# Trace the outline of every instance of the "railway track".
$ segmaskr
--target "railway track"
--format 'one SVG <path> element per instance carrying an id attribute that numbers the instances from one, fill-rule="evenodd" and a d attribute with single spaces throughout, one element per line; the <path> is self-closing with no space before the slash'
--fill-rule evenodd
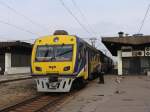
<path id="1" fill-rule="evenodd" d="M 1 110 L 0 111 L 1 112 L 45 112 L 47 108 L 51 108 L 49 107 L 53 106 L 63 99 L 66 95 L 64 94 L 50 95 L 46 94 L 48 95 L 43 95 L 37 96 L 33 98 L 29 99 L 15 105 L 5 108 Z"/>
<path id="2" fill-rule="evenodd" d="M 24 80 L 33 79 L 32 77 L 28 77 L 24 78 L 20 78 L 7 80 L 2 80 L 1 79 L 0 84 L 12 82 Z"/>
<path id="3" fill-rule="evenodd" d="M 0 112 L 54 112 L 58 109 L 65 103 L 73 98 L 79 93 L 80 93 L 80 91 L 84 90 L 84 85 L 82 88 L 74 89 L 70 92 L 68 93 L 57 93 L 41 94 L 39 95 L 21 102 L 17 104 L 7 107 L 3 109 L 0 109 Z"/>
<path id="4" fill-rule="evenodd" d="M 3 108 L 5 109 L 0 110 L 0 112 L 51 112 L 56 110 L 55 106 L 56 107 L 57 107 L 62 104 L 65 100 L 66 99 L 71 96 L 72 96 L 73 93 L 71 92 L 72 93 L 67 93 L 51 94 L 46 94 L 38 96 L 35 97 L 24 101 L 15 105 L 9 107 Z"/>

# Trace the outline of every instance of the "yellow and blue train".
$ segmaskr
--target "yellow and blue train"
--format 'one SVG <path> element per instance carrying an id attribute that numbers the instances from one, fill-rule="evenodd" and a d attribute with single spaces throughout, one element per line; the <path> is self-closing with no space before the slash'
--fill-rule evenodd
<path id="1" fill-rule="evenodd" d="M 108 62 L 107 62 L 109 59 L 109 65 L 112 65 L 112 60 L 104 55 L 103 53 L 90 45 L 79 37 L 70 35 L 65 31 L 61 31 L 57 30 L 53 35 L 49 36 L 45 36 L 40 38 L 35 41 L 32 52 L 31 66 L 32 74 L 33 77 L 36 77 L 37 90 L 40 92 L 69 92 L 72 87 L 74 88 L 78 88 L 82 86 L 86 80 L 95 78 L 97 75 L 100 69 L 100 65 L 102 65 L 102 63 L 106 62 L 105 64 L 106 72 L 107 70 Z"/>

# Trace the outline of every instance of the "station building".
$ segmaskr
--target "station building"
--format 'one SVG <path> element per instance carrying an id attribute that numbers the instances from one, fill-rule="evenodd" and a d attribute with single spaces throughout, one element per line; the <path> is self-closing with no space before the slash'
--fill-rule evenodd
<path id="1" fill-rule="evenodd" d="M 117 56 L 117 63 L 118 75 L 145 75 L 150 75 L 150 36 L 145 36 L 141 34 L 138 34 L 131 36 L 126 35 L 125 37 L 123 34 L 123 32 L 120 32 L 119 35 L 119 37 L 104 37 L 103 36 L 102 41 L 104 44 L 106 46 L 113 56 Z"/>
<path id="2" fill-rule="evenodd" d="M 0 42 L 0 74 L 2 75 L 9 74 L 26 73 L 30 73 L 30 63 L 31 57 L 32 45 L 29 43 L 17 41 L 13 42 Z"/>

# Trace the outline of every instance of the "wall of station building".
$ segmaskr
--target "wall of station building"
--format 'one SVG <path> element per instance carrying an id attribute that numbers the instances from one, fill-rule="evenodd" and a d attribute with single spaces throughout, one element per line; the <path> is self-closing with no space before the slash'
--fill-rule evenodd
<path id="1" fill-rule="evenodd" d="M 1 70 L 0 74 L 5 74 L 3 75 L 12 74 L 26 73 L 30 73 L 30 59 L 31 55 L 27 54 L 12 53 L 8 52 L 7 54 L 7 52 L 0 55 L 0 60 L 2 60 L 4 61 L 1 61 L 0 68 L 1 66 Z"/>
<path id="2" fill-rule="evenodd" d="M 141 49 L 142 50 L 132 49 L 132 51 L 128 51 L 120 50 L 117 51 L 118 65 L 118 75 L 133 75 L 131 74 L 136 75 L 150 75 L 150 48 L 148 49 L 146 49 L 148 47 L 145 47 L 145 49 Z"/>

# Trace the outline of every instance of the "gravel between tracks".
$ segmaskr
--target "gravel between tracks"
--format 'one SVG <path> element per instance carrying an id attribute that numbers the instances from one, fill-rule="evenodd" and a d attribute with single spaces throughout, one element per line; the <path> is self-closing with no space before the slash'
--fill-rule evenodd
<path id="1" fill-rule="evenodd" d="M 38 92 L 37 94 L 36 87 L 34 80 L 35 79 L 26 79 L 28 80 L 23 80 L 11 82 L 5 83 L 0 84 L 0 109 L 6 107 L 17 103 L 29 98 L 34 97 L 34 96 L 39 94 Z"/>

